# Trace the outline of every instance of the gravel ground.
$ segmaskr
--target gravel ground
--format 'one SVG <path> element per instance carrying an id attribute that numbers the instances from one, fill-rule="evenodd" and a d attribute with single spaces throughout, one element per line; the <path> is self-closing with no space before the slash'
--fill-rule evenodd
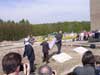
<path id="1" fill-rule="evenodd" d="M 72 45 L 74 45 L 78 44 L 80 47 L 80 43 L 83 44 L 88 42 L 66 42 L 68 43 L 64 42 L 63 41 L 62 52 L 64 52 L 68 54 L 72 57 L 72 59 L 63 63 L 62 64 L 55 61 L 51 58 L 50 59 L 50 63 L 47 65 L 49 65 L 53 68 L 52 69 L 57 71 L 57 75 L 63 75 L 67 73 L 70 69 L 76 65 L 82 64 L 81 63 L 81 55 L 77 53 L 74 51 L 72 50 L 77 47 Z M 1 61 L 2 61 L 2 57 L 6 54 L 13 51 L 13 52 L 17 52 L 21 54 L 22 56 L 24 48 L 23 42 L 12 42 L 10 45 L 6 46 L 0 46 L 0 61 Z M 39 43 L 35 43 L 35 45 L 33 45 L 36 57 L 36 62 L 35 60 L 36 67 L 36 69 L 37 67 L 36 72 L 37 74 L 37 70 L 40 66 L 46 63 L 42 63 L 42 56 L 41 45 L 40 47 Z M 87 48 L 90 50 L 95 54 L 98 54 L 99 56 L 100 52 L 99 48 L 97 49 L 93 49 Z M 57 47 L 55 45 L 51 51 L 50 49 L 50 55 L 52 55 L 57 51 Z M 1 74 L 0 75 L 3 75 L 2 68 L 3 67 L 0 67 L 0 72 Z M 0 63 L 1 66 L 1 62 Z"/>

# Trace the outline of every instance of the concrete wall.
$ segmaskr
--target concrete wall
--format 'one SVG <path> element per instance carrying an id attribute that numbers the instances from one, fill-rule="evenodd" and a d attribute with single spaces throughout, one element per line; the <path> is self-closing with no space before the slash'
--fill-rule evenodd
<path id="1" fill-rule="evenodd" d="M 90 11 L 91 23 L 91 30 L 100 30 L 100 0 L 90 0 Z"/>

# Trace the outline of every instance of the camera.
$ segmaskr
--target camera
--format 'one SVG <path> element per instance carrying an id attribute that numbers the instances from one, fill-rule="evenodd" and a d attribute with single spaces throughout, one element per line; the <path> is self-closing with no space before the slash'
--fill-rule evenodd
<path id="1" fill-rule="evenodd" d="M 20 64 L 20 70 L 18 71 L 24 71 L 24 69 L 23 64 Z"/>

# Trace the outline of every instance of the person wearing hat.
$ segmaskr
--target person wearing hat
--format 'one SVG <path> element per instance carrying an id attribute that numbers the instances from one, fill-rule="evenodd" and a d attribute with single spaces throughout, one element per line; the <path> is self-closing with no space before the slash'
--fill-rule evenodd
<path id="1" fill-rule="evenodd" d="M 46 37 L 45 39 L 40 45 L 42 46 L 43 58 L 43 62 L 49 63 L 49 50 L 50 50 L 48 42 L 47 43 L 48 39 Z"/>

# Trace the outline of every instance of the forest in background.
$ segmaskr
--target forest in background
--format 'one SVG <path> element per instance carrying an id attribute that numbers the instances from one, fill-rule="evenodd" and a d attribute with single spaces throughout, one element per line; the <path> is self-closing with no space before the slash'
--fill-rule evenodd
<path id="1" fill-rule="evenodd" d="M 53 33 L 54 32 L 58 32 L 60 30 L 64 32 L 70 33 L 71 32 L 76 32 L 78 33 L 84 30 L 89 31 L 90 31 L 90 22 L 88 21 L 84 21 L 78 22 L 80 21 L 66 22 L 68 21 L 64 22 L 53 23 L 39 24 L 29 24 L 31 23 L 27 20 L 23 19 L 22 20 L 18 22 L 10 21 L 11 20 L 7 21 L 3 21 L 1 18 L 0 21 L 0 41 L 6 40 L 10 41 L 8 40 L 14 40 L 12 41 L 17 40 L 19 40 L 26 37 L 28 35 L 41 36 Z"/>

